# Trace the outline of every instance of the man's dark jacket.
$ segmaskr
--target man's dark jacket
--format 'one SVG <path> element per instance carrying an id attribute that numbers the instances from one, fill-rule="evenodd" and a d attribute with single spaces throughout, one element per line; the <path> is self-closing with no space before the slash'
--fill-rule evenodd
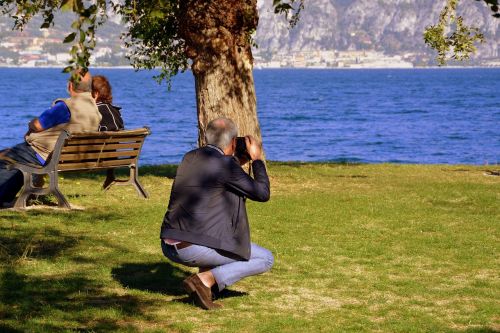
<path id="1" fill-rule="evenodd" d="M 245 203 L 245 198 L 263 202 L 269 200 L 270 194 L 270 186 L 264 163 L 259 160 L 252 162 L 254 179 L 245 173 L 233 157 L 224 155 L 214 147 L 206 146 L 186 153 L 178 169 L 171 193 L 169 205 L 162 224 L 160 237 L 193 243 L 228 252 L 247 261 L 250 257 L 250 235 Z"/>

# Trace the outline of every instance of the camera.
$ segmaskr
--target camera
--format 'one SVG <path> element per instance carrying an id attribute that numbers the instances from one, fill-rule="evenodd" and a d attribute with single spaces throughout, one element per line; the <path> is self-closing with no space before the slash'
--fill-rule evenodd
<path id="1" fill-rule="evenodd" d="M 245 137 L 237 137 L 236 140 L 236 146 L 234 155 L 241 161 L 246 161 L 244 162 L 251 160 L 251 158 L 248 152 L 246 145 Z"/>

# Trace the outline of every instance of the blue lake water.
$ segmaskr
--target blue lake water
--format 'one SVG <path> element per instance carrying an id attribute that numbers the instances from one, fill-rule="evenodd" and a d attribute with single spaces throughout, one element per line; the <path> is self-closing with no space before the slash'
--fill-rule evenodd
<path id="1" fill-rule="evenodd" d="M 500 69 L 433 69 L 313 70 L 278 69 L 274 70 L 258 70 L 254 72 L 259 115 L 267 159 L 283 161 L 329 161 L 466 164 L 498 164 L 500 160 L 500 98 L 498 94 L 500 83 Z M 127 129 L 148 125 L 153 133 L 145 142 L 141 164 L 178 163 L 185 152 L 196 147 L 197 135 L 196 106 L 193 76 L 188 72 L 175 78 L 170 92 L 165 85 L 160 86 L 151 78 L 153 73 L 145 71 L 137 72 L 126 69 L 94 69 L 93 74 L 107 75 L 113 86 L 114 103 L 123 107 L 123 115 Z M 50 106 L 52 99 L 66 96 L 66 76 L 57 69 L 32 69 L 0 68 L 0 149 L 21 142 L 28 122 Z"/>

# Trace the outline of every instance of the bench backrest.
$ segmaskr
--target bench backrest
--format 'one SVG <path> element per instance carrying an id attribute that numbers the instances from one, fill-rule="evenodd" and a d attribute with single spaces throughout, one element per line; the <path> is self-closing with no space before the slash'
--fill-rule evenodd
<path id="1" fill-rule="evenodd" d="M 145 137 L 151 133 L 148 127 L 138 129 L 118 131 L 114 132 L 95 132 L 75 133 L 63 132 L 59 138 L 51 158 L 50 164 L 57 163 L 57 170 L 62 171 L 96 169 L 103 169 L 113 167 L 127 166 L 136 165 Z"/>

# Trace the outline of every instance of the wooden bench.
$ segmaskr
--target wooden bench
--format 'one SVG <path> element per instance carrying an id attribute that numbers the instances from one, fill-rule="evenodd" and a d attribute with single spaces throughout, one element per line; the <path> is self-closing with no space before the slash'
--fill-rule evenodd
<path id="1" fill-rule="evenodd" d="M 56 196 L 59 207 L 72 208 L 58 187 L 58 173 L 64 171 L 82 171 L 128 167 L 130 172 L 128 180 L 115 180 L 113 172 L 108 174 L 103 186 L 106 191 L 112 184 L 123 185 L 133 185 L 141 197 L 148 198 L 148 194 L 138 180 L 138 159 L 146 136 L 151 133 L 148 127 L 138 129 L 109 132 L 97 132 L 71 133 L 64 131 L 60 134 L 54 150 L 44 166 L 29 165 L 16 163 L 9 166 L 10 169 L 18 169 L 23 173 L 24 181 L 24 186 L 14 205 L 15 209 L 25 209 L 28 198 L 33 194 L 38 195 L 52 194 Z M 45 175 L 46 173 L 50 179 L 49 188 L 33 187 L 33 175 Z"/>

